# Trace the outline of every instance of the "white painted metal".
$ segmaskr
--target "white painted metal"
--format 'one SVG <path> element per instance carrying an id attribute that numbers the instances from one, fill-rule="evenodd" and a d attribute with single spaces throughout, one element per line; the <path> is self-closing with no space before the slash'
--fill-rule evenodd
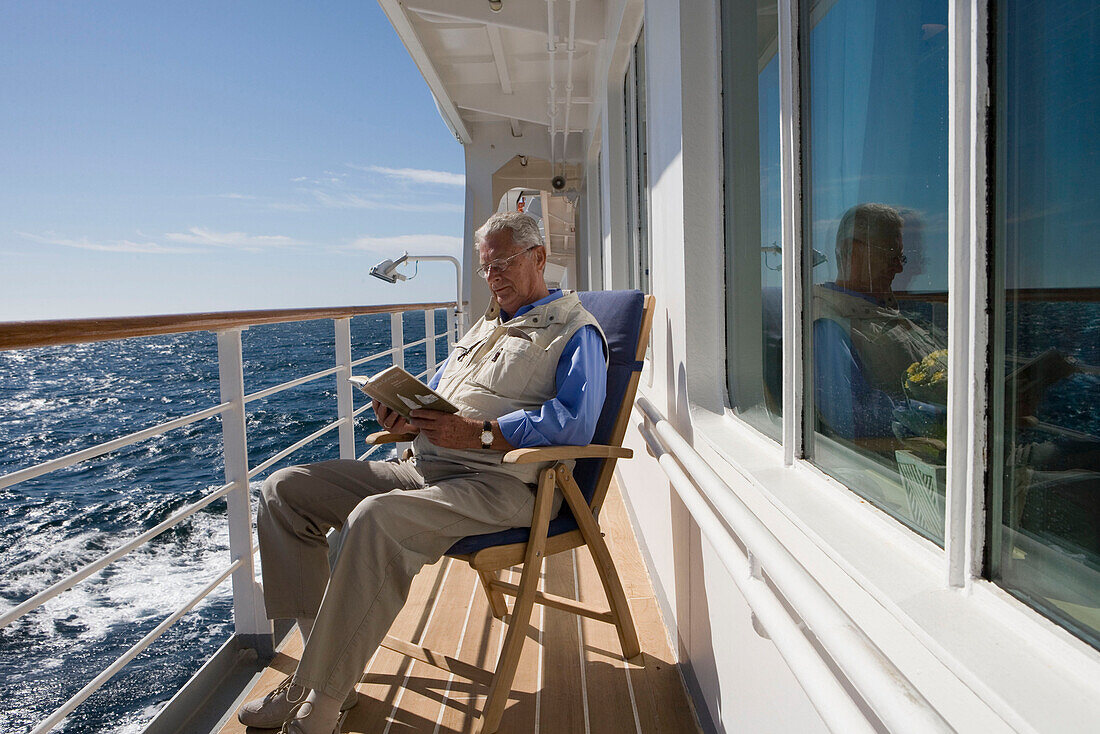
<path id="1" fill-rule="evenodd" d="M 438 255 L 407 255 L 407 262 L 431 262 L 435 261 L 450 262 L 456 268 L 456 292 L 455 311 L 460 329 L 464 329 L 466 322 L 466 305 L 463 301 L 462 296 L 462 266 L 460 261 L 456 258 L 452 256 Z"/>
<path id="2" fill-rule="evenodd" d="M 692 484 L 699 489 L 741 543 L 758 558 L 766 574 L 804 623 L 839 671 L 867 703 L 890 732 L 950 732 L 954 731 L 920 692 L 808 572 L 650 402 L 641 396 L 636 405 L 653 425 L 653 432 L 660 440 L 661 446 L 682 465 Z M 746 562 L 744 578 L 751 578 L 751 571 Z M 768 620 L 758 611 L 766 627 Z"/>
<path id="3" fill-rule="evenodd" d="M 313 380 L 339 373 L 342 368 L 340 366 L 336 366 L 294 379 L 269 388 L 264 389 L 250 394 L 244 397 L 244 402 L 247 403 L 270 396 Z"/>
<path id="4" fill-rule="evenodd" d="M 547 48 L 549 55 L 549 83 L 548 92 L 549 96 L 548 103 L 550 155 L 551 171 L 556 170 L 557 160 L 555 150 L 555 144 L 557 125 L 557 110 L 558 104 L 556 96 L 556 37 L 554 7 L 554 0 L 547 0 L 547 31 L 548 39 Z"/>
<path id="5" fill-rule="evenodd" d="M 143 440 L 224 412 L 230 409 L 230 405 L 223 403 L 216 406 L 169 421 L 157 425 L 92 447 L 1 476 L 0 477 L 0 489 L 2 489 L 110 452 Z"/>
<path id="6" fill-rule="evenodd" d="M 50 731 L 87 698 L 120 671 L 124 666 L 145 649 L 177 621 L 205 598 L 231 574 L 239 572 L 246 565 L 251 566 L 251 553 L 245 558 L 240 558 L 232 564 L 185 605 L 163 621 L 128 650 L 112 664 L 39 724 L 30 734 L 44 734 Z"/>
<path id="7" fill-rule="evenodd" d="M 353 368 L 367 362 L 394 354 L 394 350 L 392 348 L 376 353 L 355 360 L 351 363 Z"/>
<path id="8" fill-rule="evenodd" d="M 353 413 L 354 409 L 352 386 L 348 379 L 352 373 L 350 318 L 334 319 L 335 339 L 335 359 L 339 369 L 336 375 L 337 411 L 340 421 L 339 433 L 340 449 L 340 459 L 355 459 L 355 446 Z"/>
<path id="9" fill-rule="evenodd" d="M 149 530 L 35 595 L 0 616 L 0 630 L 6 626 L 55 597 L 167 530 L 176 525 L 218 499 L 224 496 L 234 487 L 230 484 L 226 484 L 194 503 L 182 509 Z"/>
<path id="10" fill-rule="evenodd" d="M 436 334 L 435 313 L 432 309 L 424 311 L 425 331 L 425 349 L 426 369 L 429 374 L 434 374 L 437 365 L 436 354 Z"/>
<path id="11" fill-rule="evenodd" d="M 752 562 L 746 557 L 686 474 L 651 429 L 643 425 L 638 429 L 708 542 L 712 545 L 755 615 L 803 688 L 815 709 L 831 731 L 844 734 L 871 733 L 876 731 L 802 631 L 797 621 L 792 618 L 764 581 L 753 573 Z"/>
<path id="12" fill-rule="evenodd" d="M 457 318 L 455 313 L 448 311 L 447 316 L 447 353 L 449 354 L 453 348 L 455 341 L 463 335 L 464 331 L 458 331 Z"/>
<path id="13" fill-rule="evenodd" d="M 783 304 L 782 327 L 783 351 L 782 430 L 785 465 L 789 466 L 804 455 L 804 401 L 807 397 L 804 390 L 803 353 L 803 310 L 804 306 L 801 173 L 800 65 L 798 37 L 800 32 L 798 0 L 779 0 L 778 20 L 779 40 L 781 179 L 782 221 L 782 276 Z"/>
<path id="14" fill-rule="evenodd" d="M 346 422 L 350 422 L 350 418 L 344 418 L 342 417 L 330 423 L 278 452 L 260 464 L 248 471 L 248 476 L 250 479 L 259 474 L 282 459 L 306 445 L 314 440 L 336 428 L 343 426 Z"/>
<path id="15" fill-rule="evenodd" d="M 403 313 L 394 313 L 390 315 L 391 323 L 391 342 L 393 354 L 393 364 L 404 368 L 404 350 L 405 348 L 403 338 Z"/>
<path id="16" fill-rule="evenodd" d="M 223 449 L 226 482 L 233 486 L 227 494 L 227 518 L 229 526 L 230 555 L 234 562 L 241 561 L 233 575 L 233 594 L 235 630 L 237 634 L 249 635 L 272 634 L 272 626 L 265 613 L 261 589 L 255 581 L 252 553 L 252 518 L 250 505 L 248 464 L 241 328 L 217 332 L 220 395 L 222 402 L 230 403 L 231 408 L 222 415 Z"/>
<path id="17" fill-rule="evenodd" d="M 574 64 L 575 42 L 576 0 L 569 0 L 570 4 L 567 43 L 566 49 L 567 57 L 566 92 L 565 101 L 564 124 L 562 128 L 562 157 L 564 162 L 567 156 L 570 127 L 570 116 L 574 93 Z"/>

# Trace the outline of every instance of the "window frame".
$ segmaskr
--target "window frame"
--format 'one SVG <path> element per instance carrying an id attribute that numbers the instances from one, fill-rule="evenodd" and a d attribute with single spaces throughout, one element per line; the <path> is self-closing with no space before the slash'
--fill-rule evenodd
<path id="1" fill-rule="evenodd" d="M 983 380 L 951 380 L 947 404 L 948 442 L 944 549 L 935 548 L 949 588 L 970 589 L 976 583 L 987 583 L 984 559 L 987 532 L 986 504 L 990 481 L 987 457 L 991 437 L 990 364 L 992 313 L 986 307 L 993 271 L 989 239 L 994 209 L 987 180 L 995 163 L 988 152 L 992 141 L 992 86 L 989 47 L 996 40 L 989 0 L 949 2 L 948 119 L 948 345 L 951 374 L 982 374 Z M 810 357 L 805 318 L 810 286 L 803 235 L 804 229 L 802 121 L 806 118 L 806 96 L 801 92 L 805 74 L 803 29 L 812 25 L 810 0 L 778 0 L 779 39 L 782 304 L 782 466 L 806 469 L 851 492 L 847 487 L 820 471 L 807 456 L 807 431 L 813 431 L 812 393 L 806 366 Z M 773 440 L 732 412 L 727 387 L 725 418 L 769 441 Z M 891 518 L 901 533 L 917 534 Z"/>

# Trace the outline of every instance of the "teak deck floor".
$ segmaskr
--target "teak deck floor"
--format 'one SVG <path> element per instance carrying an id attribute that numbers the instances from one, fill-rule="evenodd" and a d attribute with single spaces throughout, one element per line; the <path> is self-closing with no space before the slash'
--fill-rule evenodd
<path id="1" fill-rule="evenodd" d="M 613 626 L 537 605 L 532 616 L 538 639 L 527 639 L 511 696 L 500 727 L 501 734 L 546 732 L 550 734 L 635 732 L 639 734 L 699 732 L 699 728 L 668 645 L 665 627 L 618 488 L 612 485 L 600 519 L 633 612 L 643 651 L 644 666 L 624 662 Z M 487 687 L 457 678 L 429 665 L 381 648 L 368 664 L 358 687 L 359 701 L 344 723 L 343 732 L 382 734 L 392 732 L 471 732 L 481 709 Z M 502 624 L 492 617 L 474 571 L 464 563 L 446 558 L 422 571 L 413 584 L 409 600 L 390 632 L 488 670 L 494 668 L 502 640 Z M 544 591 L 587 601 L 606 608 L 602 587 L 586 548 L 548 557 L 542 580 Z M 267 691 L 294 670 L 301 647 L 300 637 L 293 633 L 255 686 L 249 699 Z M 234 714 L 220 733 L 260 732 L 240 726 Z M 511 581 L 518 583 L 519 573 L 514 571 Z"/>

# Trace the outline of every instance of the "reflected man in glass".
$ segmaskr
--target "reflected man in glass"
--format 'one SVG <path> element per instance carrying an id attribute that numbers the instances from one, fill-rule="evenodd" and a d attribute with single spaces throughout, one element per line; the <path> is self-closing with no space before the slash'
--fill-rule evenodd
<path id="1" fill-rule="evenodd" d="M 813 334 L 814 396 L 818 430 L 826 435 L 855 442 L 861 446 L 891 457 L 901 435 L 926 433 L 898 423 L 898 419 L 917 411 L 934 439 L 942 439 L 937 428 L 946 410 L 946 333 L 930 324 L 920 324 L 900 313 L 893 289 L 894 280 L 902 273 L 907 259 L 903 247 L 904 219 L 897 209 L 882 203 L 860 203 L 843 213 L 836 236 L 836 281 L 813 286 Z M 942 392 L 942 402 L 932 399 L 928 402 L 911 400 L 905 388 L 919 384 L 943 386 L 927 391 L 934 395 Z"/>

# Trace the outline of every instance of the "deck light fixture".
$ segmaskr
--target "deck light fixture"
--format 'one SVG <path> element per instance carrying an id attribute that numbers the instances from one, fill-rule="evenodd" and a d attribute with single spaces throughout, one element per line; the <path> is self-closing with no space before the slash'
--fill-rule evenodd
<path id="1" fill-rule="evenodd" d="M 415 277 L 416 272 L 411 276 L 398 272 L 398 268 L 405 263 L 416 263 L 424 261 L 443 261 L 450 262 L 456 268 L 456 303 L 455 312 L 459 333 L 465 333 L 466 326 L 462 298 L 462 275 L 461 264 L 456 257 L 445 255 L 410 255 L 406 252 L 396 259 L 385 259 L 370 269 L 370 275 L 392 284 Z"/>

